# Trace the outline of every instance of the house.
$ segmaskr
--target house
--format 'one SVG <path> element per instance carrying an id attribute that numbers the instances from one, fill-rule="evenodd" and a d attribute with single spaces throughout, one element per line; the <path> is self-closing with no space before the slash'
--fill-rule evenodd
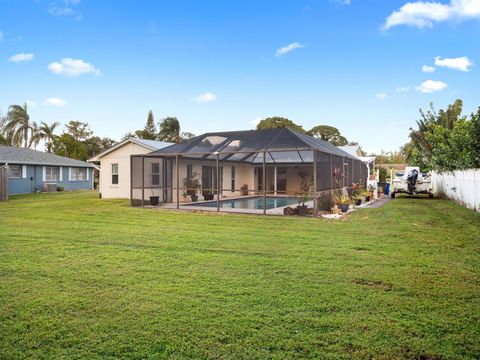
<path id="1" fill-rule="evenodd" d="M 66 190 L 92 189 L 93 185 L 92 172 L 92 166 L 86 162 L 30 149 L 7 146 L 0 146 L 0 166 L 8 165 L 8 194 L 17 194 L 32 193 L 38 191 L 56 189 L 56 186 L 61 186 Z"/>
<path id="2" fill-rule="evenodd" d="M 144 205 L 157 200 L 162 203 L 174 203 L 178 209 L 187 204 L 192 205 L 199 195 L 201 200 L 216 198 L 216 202 L 198 203 L 198 206 L 229 208 L 245 206 L 263 210 L 264 214 L 270 209 L 288 203 L 297 203 L 307 197 L 311 198 L 316 210 L 316 203 L 323 194 L 331 194 L 333 190 L 350 192 L 354 183 L 361 183 L 365 186 L 367 178 L 367 166 L 356 156 L 350 154 L 327 142 L 289 129 L 276 129 L 207 133 L 153 152 L 148 154 L 132 156 L 131 189 L 131 197 L 132 205 Z M 246 202 L 245 197 L 251 198 Z"/>
<path id="3" fill-rule="evenodd" d="M 98 166 L 99 170 L 99 192 L 102 198 L 130 198 L 130 156 L 133 155 L 150 153 L 168 146 L 172 145 L 172 143 L 150 140 L 134 138 L 129 138 L 116 144 L 109 149 L 88 160 L 89 163 Z"/>
<path id="4" fill-rule="evenodd" d="M 339 146 L 340 149 L 348 153 L 357 157 L 368 166 L 368 179 L 370 179 L 370 174 L 374 174 L 375 166 L 375 162 L 376 158 L 373 156 L 367 157 L 369 156 L 364 156 L 364 154 L 360 146 L 358 145 L 349 145 L 345 146 Z"/>

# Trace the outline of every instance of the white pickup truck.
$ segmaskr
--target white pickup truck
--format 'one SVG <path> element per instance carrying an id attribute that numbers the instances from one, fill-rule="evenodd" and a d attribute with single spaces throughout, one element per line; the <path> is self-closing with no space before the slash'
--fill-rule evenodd
<path id="1" fill-rule="evenodd" d="M 395 198 L 396 194 L 401 193 L 405 193 L 410 195 L 423 194 L 428 194 L 430 198 L 433 197 L 431 177 L 430 173 L 421 173 L 419 167 L 406 167 L 405 172 L 398 172 L 393 179 L 392 184 L 391 198 Z"/>

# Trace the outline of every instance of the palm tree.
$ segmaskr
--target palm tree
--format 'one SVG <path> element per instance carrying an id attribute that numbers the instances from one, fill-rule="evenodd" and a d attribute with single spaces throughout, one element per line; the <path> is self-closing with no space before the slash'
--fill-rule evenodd
<path id="1" fill-rule="evenodd" d="M 25 148 L 29 148 L 35 140 L 34 138 L 36 128 L 36 124 L 30 121 L 27 109 L 27 105 L 26 102 L 23 108 L 19 105 L 10 105 L 8 113 L 8 121 L 6 125 L 6 130 L 14 132 L 14 136 L 19 136 L 21 133 L 22 140 Z M 29 142 L 29 137 L 32 138 Z"/>
<path id="2" fill-rule="evenodd" d="M 14 132 L 16 131 L 8 128 L 7 127 L 8 122 L 8 118 L 9 117 L 5 116 L 4 117 L 0 117 L 0 145 L 13 146 L 21 146 L 22 141 L 22 137 L 21 134 Z"/>
<path id="3" fill-rule="evenodd" d="M 55 122 L 50 125 L 44 122 L 41 122 L 39 129 L 39 134 L 41 139 L 45 141 L 45 144 L 47 152 L 51 153 L 52 151 L 53 140 L 57 137 L 54 133 L 55 129 L 61 124 L 59 122 Z"/>
<path id="4" fill-rule="evenodd" d="M 176 117 L 168 117 L 163 119 L 163 120 L 160 124 L 159 140 L 168 142 L 181 143 L 180 123 Z"/>

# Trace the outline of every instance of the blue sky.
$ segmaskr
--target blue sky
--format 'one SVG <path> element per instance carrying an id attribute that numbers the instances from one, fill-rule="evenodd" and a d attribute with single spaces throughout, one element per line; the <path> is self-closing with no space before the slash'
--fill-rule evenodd
<path id="1" fill-rule="evenodd" d="M 467 114 L 480 105 L 480 79 L 478 74 L 480 63 L 480 0 L 460 0 L 429 2 L 348 0 L 286 1 L 197 1 L 173 0 L 169 1 L 19 0 L 0 0 L 0 109 L 5 113 L 10 104 L 30 101 L 30 116 L 37 122 L 80 120 L 88 122 L 96 134 L 118 139 L 127 131 L 143 128 L 149 108 L 153 110 L 156 120 L 166 116 L 178 116 L 183 130 L 195 133 L 254 128 L 256 119 L 276 115 L 288 117 L 306 128 L 321 124 L 336 126 L 348 139 L 358 141 L 367 151 L 394 150 L 407 141 L 409 127 L 414 126 L 420 108 L 427 108 L 432 101 L 438 109 L 458 98 L 463 98 Z"/>

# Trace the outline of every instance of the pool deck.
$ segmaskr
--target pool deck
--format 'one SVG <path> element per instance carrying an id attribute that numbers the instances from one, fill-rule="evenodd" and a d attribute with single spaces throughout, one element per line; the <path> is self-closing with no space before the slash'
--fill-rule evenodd
<path id="1" fill-rule="evenodd" d="M 212 203 L 212 199 L 207 201 L 199 201 L 194 203 L 190 202 L 186 203 L 180 203 L 179 210 L 200 211 L 217 212 L 217 207 L 197 206 L 204 203 Z M 263 214 L 263 209 L 235 208 L 225 208 L 220 207 L 220 212 L 256 214 Z M 289 206 L 293 207 L 296 205 L 286 205 L 288 206 L 274 208 L 266 210 L 266 214 L 271 215 L 284 215 L 284 208 Z M 155 208 L 177 210 L 177 203 L 164 203 Z M 220 199 L 220 201 L 241 199 L 256 198 L 251 196 L 242 196 L 240 197 L 227 197 Z M 309 201 L 305 203 L 308 207 L 313 207 L 313 201 Z M 270 198 L 274 196 L 269 195 Z M 278 196 L 281 197 L 286 197 L 284 196 Z M 213 200 L 214 203 L 216 200 Z"/>

